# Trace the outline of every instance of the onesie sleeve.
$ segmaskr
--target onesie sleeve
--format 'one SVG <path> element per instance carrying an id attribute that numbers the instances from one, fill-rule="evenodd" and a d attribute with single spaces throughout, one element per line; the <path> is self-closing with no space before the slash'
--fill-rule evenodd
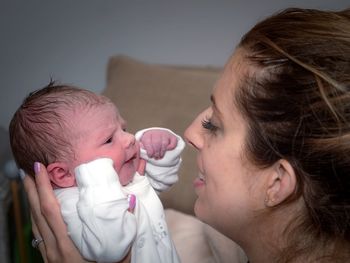
<path id="1" fill-rule="evenodd" d="M 164 191 L 171 187 L 175 183 L 178 181 L 178 172 L 182 161 L 181 157 L 181 153 L 185 147 L 185 143 L 181 137 L 168 129 L 155 127 L 142 130 L 137 132 L 135 136 L 138 141 L 140 140 L 142 136 L 146 131 L 154 129 L 158 129 L 165 130 L 173 134 L 177 137 L 177 146 L 172 150 L 167 151 L 162 159 L 157 160 L 153 158 L 149 158 L 145 149 L 141 149 L 141 158 L 146 160 L 146 165 L 145 172 L 148 177 L 151 184 L 154 189 L 159 192 Z"/>
<path id="2" fill-rule="evenodd" d="M 75 170 L 76 179 L 79 192 L 79 198 L 76 206 L 77 210 L 77 214 L 81 222 L 81 228 L 71 229 L 74 233 L 70 233 L 74 242 L 82 254 L 84 258 L 94 261 L 103 261 L 114 262 L 122 260 L 128 252 L 136 235 L 136 218 L 132 213 L 128 212 L 129 204 L 126 196 L 123 192 L 118 176 L 113 167 L 113 160 L 106 158 L 101 158 L 85 164 L 79 165 Z"/>

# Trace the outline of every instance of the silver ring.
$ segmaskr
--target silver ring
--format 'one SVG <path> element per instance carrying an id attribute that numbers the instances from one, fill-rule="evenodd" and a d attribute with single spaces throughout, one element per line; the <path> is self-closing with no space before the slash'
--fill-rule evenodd
<path id="1" fill-rule="evenodd" d="M 40 236 L 39 238 L 33 238 L 31 243 L 32 247 L 37 249 L 40 243 L 44 241 L 43 240 Z"/>

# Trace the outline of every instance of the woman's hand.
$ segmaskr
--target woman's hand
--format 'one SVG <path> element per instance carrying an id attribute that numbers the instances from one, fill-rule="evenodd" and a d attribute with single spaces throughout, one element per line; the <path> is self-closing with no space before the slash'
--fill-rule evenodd
<path id="1" fill-rule="evenodd" d="M 69 262 L 88 262 L 84 260 L 68 235 L 66 226 L 61 215 L 59 204 L 54 194 L 45 166 L 39 163 L 35 163 L 35 169 L 36 173 L 35 177 L 35 181 L 29 176 L 24 176 L 23 182 L 25 190 L 27 194 L 31 210 L 32 224 L 32 228 L 35 239 L 41 238 L 44 240 L 38 246 L 39 249 L 45 262 L 58 262 L 62 263 Z"/>

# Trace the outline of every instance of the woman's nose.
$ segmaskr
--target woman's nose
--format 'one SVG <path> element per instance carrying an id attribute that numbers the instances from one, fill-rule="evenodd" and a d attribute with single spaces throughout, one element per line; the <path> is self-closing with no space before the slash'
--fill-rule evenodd
<path id="1" fill-rule="evenodd" d="M 195 148 L 197 149 L 201 149 L 203 145 L 203 133 L 201 127 L 202 114 L 199 114 L 196 119 L 189 125 L 185 131 L 184 136 L 187 143 L 191 145 Z"/>
<path id="2" fill-rule="evenodd" d="M 123 132 L 123 137 L 122 141 L 123 145 L 125 148 L 129 148 L 129 147 L 134 145 L 136 141 L 135 136 L 132 134 L 127 132 Z"/>

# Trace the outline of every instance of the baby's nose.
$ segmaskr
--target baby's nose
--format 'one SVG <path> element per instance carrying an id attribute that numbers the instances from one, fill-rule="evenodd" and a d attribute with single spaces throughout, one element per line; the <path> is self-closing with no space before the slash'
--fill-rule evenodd
<path id="1" fill-rule="evenodd" d="M 125 148 L 127 148 L 135 144 L 136 140 L 134 135 L 129 133 L 125 132 L 123 138 L 123 144 Z"/>

